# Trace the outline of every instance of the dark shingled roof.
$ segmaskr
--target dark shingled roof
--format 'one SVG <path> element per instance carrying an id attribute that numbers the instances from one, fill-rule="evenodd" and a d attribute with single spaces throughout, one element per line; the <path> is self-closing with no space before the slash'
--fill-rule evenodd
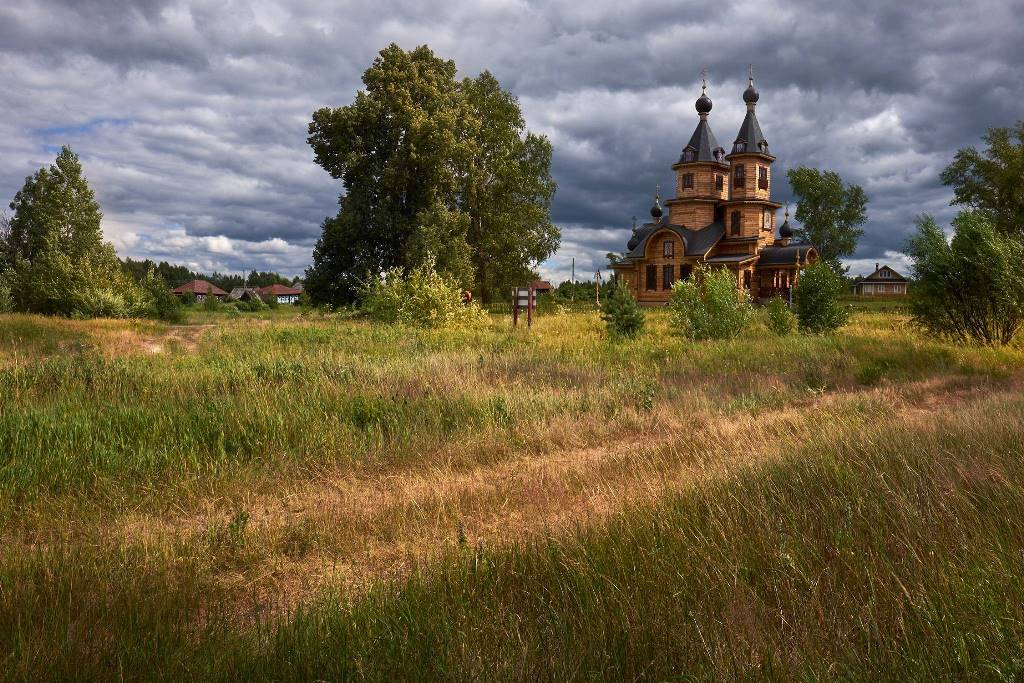
<path id="1" fill-rule="evenodd" d="M 682 151 L 678 163 L 709 162 L 716 162 L 724 163 L 724 150 L 720 145 L 711 130 L 706 117 L 702 117 L 689 141 Z M 715 159 L 715 150 L 720 150 L 723 159 Z"/>
<path id="2" fill-rule="evenodd" d="M 706 260 L 707 263 L 741 263 L 745 261 L 752 260 L 757 258 L 757 254 L 731 254 L 727 255 L 722 255 L 711 257 Z"/>
<path id="3" fill-rule="evenodd" d="M 901 275 L 889 266 L 882 266 L 865 278 L 859 282 L 883 283 L 902 282 L 907 282 L 906 278 Z M 883 270 L 888 270 L 895 276 L 886 278 L 879 275 Z"/>
<path id="4" fill-rule="evenodd" d="M 807 262 L 807 254 L 809 250 L 814 249 L 812 245 L 804 243 L 786 245 L 784 246 L 773 246 L 762 249 L 758 263 L 759 266 L 769 266 L 792 265 L 799 263 L 801 266 Z"/>
<path id="5" fill-rule="evenodd" d="M 647 223 L 637 228 L 638 243 L 627 253 L 626 258 L 634 259 L 643 257 L 648 239 L 657 231 L 663 229 L 669 229 L 678 235 L 683 242 L 685 254 L 689 255 L 693 254 L 703 256 L 725 235 L 725 225 L 720 222 L 713 223 L 703 229 L 691 230 L 681 226 L 669 224 L 664 216 L 659 223 Z"/>
<path id="6" fill-rule="evenodd" d="M 759 153 L 768 154 L 767 142 L 764 137 L 752 108 L 749 108 L 739 131 L 732 150 L 732 154 L 749 153 Z"/>

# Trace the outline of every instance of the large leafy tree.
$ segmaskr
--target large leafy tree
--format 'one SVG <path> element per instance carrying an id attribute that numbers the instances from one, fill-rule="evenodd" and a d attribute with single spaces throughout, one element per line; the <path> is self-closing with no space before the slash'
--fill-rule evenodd
<path id="1" fill-rule="evenodd" d="M 787 177 L 798 203 L 795 218 L 802 224 L 794 233 L 799 240 L 812 243 L 817 248 L 820 258 L 838 272 L 845 272 L 839 259 L 853 254 L 864 231 L 861 227 L 866 220 L 867 195 L 859 185 L 845 185 L 838 173 L 805 167 L 798 167 L 787 171 Z"/>
<path id="2" fill-rule="evenodd" d="M 1015 128 L 991 128 L 983 138 L 987 146 L 983 153 L 971 147 L 960 149 L 949 166 L 941 174 L 942 183 L 954 188 L 954 197 L 951 203 L 965 205 L 982 213 L 996 229 L 1019 238 L 1024 238 L 1024 121 L 1020 121 Z"/>
<path id="3" fill-rule="evenodd" d="M 551 146 L 544 138 L 527 133 L 518 104 L 489 73 L 458 82 L 454 62 L 437 57 L 426 45 L 407 52 L 393 44 L 383 50 L 363 77 L 365 87 L 347 107 L 318 109 L 308 130 L 317 162 L 344 185 L 337 216 L 325 220 L 305 286 L 312 299 L 333 303 L 351 302 L 365 279 L 395 267 L 410 269 L 433 257 L 438 269 L 452 276 L 464 286 L 477 286 L 486 301 L 490 293 L 529 272 L 530 265 L 548 256 L 558 245 L 558 234 L 547 214 L 554 187 L 550 177 Z"/>
<path id="4" fill-rule="evenodd" d="M 79 158 L 65 146 L 52 164 L 29 177 L 10 205 L 13 212 L 0 245 L 5 276 L 10 285 L 15 306 L 20 310 L 52 314 L 91 316 L 121 316 L 140 315 L 148 312 L 148 300 L 129 275 L 123 270 L 111 245 L 103 241 L 100 224 L 103 215 L 83 173 Z"/>

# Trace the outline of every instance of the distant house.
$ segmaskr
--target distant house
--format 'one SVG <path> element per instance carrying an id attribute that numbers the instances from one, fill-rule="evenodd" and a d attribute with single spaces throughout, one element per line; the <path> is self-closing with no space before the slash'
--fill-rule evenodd
<path id="1" fill-rule="evenodd" d="M 227 292 L 204 280 L 194 280 L 174 288 L 171 292 L 180 297 L 190 293 L 195 295 L 196 300 L 200 302 L 204 300 L 206 295 L 211 292 L 218 300 L 222 300 L 227 296 Z"/>
<path id="2" fill-rule="evenodd" d="M 278 304 L 293 304 L 297 302 L 302 294 L 302 290 L 289 286 L 278 284 L 273 284 L 259 289 L 258 293 L 264 297 L 271 296 L 276 297 Z"/>
<path id="3" fill-rule="evenodd" d="M 889 266 L 880 266 L 876 262 L 876 269 L 872 274 L 855 284 L 855 293 L 860 296 L 907 296 L 907 280 L 901 275 Z"/>
<path id="4" fill-rule="evenodd" d="M 235 301 L 249 301 L 260 296 L 260 292 L 257 288 L 245 287 L 234 287 L 228 295 L 228 298 Z"/>

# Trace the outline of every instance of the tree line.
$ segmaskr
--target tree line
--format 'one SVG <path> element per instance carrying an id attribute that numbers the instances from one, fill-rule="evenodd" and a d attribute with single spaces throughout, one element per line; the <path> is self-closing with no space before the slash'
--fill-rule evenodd
<path id="1" fill-rule="evenodd" d="M 277 284 L 292 286 L 301 280 L 297 277 L 289 278 L 273 271 L 251 271 L 246 275 L 221 273 L 217 271 L 209 274 L 191 270 L 186 266 L 162 261 L 158 263 L 148 259 L 137 260 L 127 257 L 121 261 L 124 269 L 138 281 L 144 279 L 150 270 L 167 282 L 169 286 L 175 287 L 194 280 L 204 280 L 226 291 L 239 287 L 252 287 L 257 288 Z"/>

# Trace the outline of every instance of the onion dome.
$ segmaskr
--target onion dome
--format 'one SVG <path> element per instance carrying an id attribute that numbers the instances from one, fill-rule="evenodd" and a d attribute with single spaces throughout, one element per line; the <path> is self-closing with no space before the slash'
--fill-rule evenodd
<path id="1" fill-rule="evenodd" d="M 637 229 L 636 222 L 636 218 L 634 215 L 633 220 L 632 233 L 627 245 L 628 250 L 632 251 L 640 242 L 640 238 Z"/>
<path id="2" fill-rule="evenodd" d="M 654 223 L 658 223 L 663 215 L 663 211 L 660 202 L 660 193 L 656 193 L 655 202 L 650 211 Z"/>
<path id="3" fill-rule="evenodd" d="M 695 107 L 698 114 L 707 115 L 712 109 L 712 101 L 706 94 L 706 81 L 702 86 L 702 93 L 695 103 Z"/>
<path id="4" fill-rule="evenodd" d="M 753 85 L 752 66 L 750 64 L 748 80 L 748 87 L 743 94 L 743 99 L 745 103 L 749 105 L 756 104 L 759 98 L 759 94 Z"/>
<path id="5" fill-rule="evenodd" d="M 790 225 L 788 220 L 789 216 L 788 208 L 787 206 L 785 213 L 785 219 L 783 223 L 779 229 L 779 234 L 780 238 L 788 239 L 793 237 L 793 229 Z"/>

